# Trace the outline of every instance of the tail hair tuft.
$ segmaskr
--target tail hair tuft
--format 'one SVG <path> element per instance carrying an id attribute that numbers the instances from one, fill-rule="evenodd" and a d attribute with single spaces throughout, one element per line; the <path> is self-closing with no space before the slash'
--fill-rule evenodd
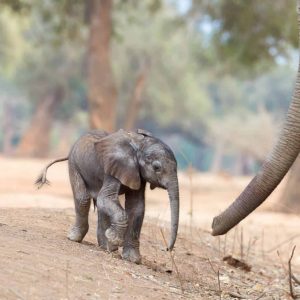
<path id="1" fill-rule="evenodd" d="M 39 190 L 41 188 L 46 184 L 47 185 L 50 185 L 50 182 L 47 180 L 46 175 L 46 170 L 44 170 L 38 177 L 35 182 L 35 184 Z"/>

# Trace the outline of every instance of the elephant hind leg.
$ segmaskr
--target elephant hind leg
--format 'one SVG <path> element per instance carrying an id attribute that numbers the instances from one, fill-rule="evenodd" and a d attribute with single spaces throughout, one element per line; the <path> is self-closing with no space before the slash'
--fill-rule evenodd
<path id="1" fill-rule="evenodd" d="M 87 190 L 86 186 L 79 172 L 73 167 L 69 164 L 69 172 L 70 180 L 74 198 L 75 209 L 76 217 L 74 226 L 70 230 L 68 235 L 68 239 L 77 242 L 81 242 L 85 236 L 88 231 L 89 227 L 88 218 L 90 207 L 91 201 L 91 197 Z"/>

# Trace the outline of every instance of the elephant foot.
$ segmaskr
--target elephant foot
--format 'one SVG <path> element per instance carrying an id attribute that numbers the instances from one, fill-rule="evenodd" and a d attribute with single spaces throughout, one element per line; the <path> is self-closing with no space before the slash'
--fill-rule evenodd
<path id="1" fill-rule="evenodd" d="M 124 247 L 123 249 L 122 258 L 126 260 L 134 263 L 139 264 L 141 263 L 141 256 L 139 251 L 140 250 L 135 248 L 129 247 Z"/>
<path id="2" fill-rule="evenodd" d="M 122 230 L 116 230 L 115 228 L 111 227 L 105 231 L 105 235 L 108 241 L 108 245 L 109 244 L 112 246 L 123 246 L 124 241 L 124 237 L 126 229 L 126 228 Z"/>
<path id="3" fill-rule="evenodd" d="M 73 226 L 75 227 L 72 227 L 67 237 L 69 240 L 81 243 L 83 239 L 88 231 L 89 227 L 79 227 Z"/>
<path id="4" fill-rule="evenodd" d="M 119 247 L 116 245 L 114 245 L 110 243 L 107 241 L 103 242 L 98 243 L 101 249 L 102 249 L 109 252 L 113 252 L 117 251 Z"/>

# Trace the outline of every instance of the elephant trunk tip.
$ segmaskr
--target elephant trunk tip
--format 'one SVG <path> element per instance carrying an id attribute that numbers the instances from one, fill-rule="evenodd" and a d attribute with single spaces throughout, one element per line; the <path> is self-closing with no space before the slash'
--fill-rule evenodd
<path id="1" fill-rule="evenodd" d="M 175 243 L 175 239 L 173 242 L 172 240 L 169 244 L 169 245 L 166 250 L 168 251 L 172 251 L 174 247 Z"/>
<path id="2" fill-rule="evenodd" d="M 226 234 L 232 227 L 228 227 L 224 226 L 223 222 L 222 221 L 221 216 L 215 216 L 212 223 L 212 230 L 211 235 L 213 236 L 217 236 Z"/>

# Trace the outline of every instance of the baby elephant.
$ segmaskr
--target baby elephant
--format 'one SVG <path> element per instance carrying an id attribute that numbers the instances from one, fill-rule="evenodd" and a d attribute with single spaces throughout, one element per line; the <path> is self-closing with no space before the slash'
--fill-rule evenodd
<path id="1" fill-rule="evenodd" d="M 171 210 L 171 235 L 168 249 L 172 250 L 176 240 L 179 217 L 179 194 L 177 174 L 177 164 L 174 154 L 167 145 L 147 132 L 139 129 L 135 132 L 128 132 L 123 130 L 110 134 L 100 130 L 91 131 L 79 138 L 72 148 L 68 157 L 56 160 L 48 164 L 36 182 L 39 187 L 48 182 L 46 178 L 47 169 L 53 164 L 68 159 L 69 175 L 74 198 L 76 217 L 75 224 L 70 231 L 68 238 L 73 241 L 81 242 L 89 229 L 88 217 L 91 199 L 97 207 L 98 215 L 97 237 L 99 246 L 109 251 L 116 251 L 119 246 L 123 246 L 122 258 L 139 264 L 141 260 L 139 249 L 139 238 L 144 216 L 145 204 L 145 190 L 146 182 L 150 183 L 151 190 L 158 187 L 168 190 Z M 120 205 L 118 196 L 125 193 L 125 209 Z"/>

